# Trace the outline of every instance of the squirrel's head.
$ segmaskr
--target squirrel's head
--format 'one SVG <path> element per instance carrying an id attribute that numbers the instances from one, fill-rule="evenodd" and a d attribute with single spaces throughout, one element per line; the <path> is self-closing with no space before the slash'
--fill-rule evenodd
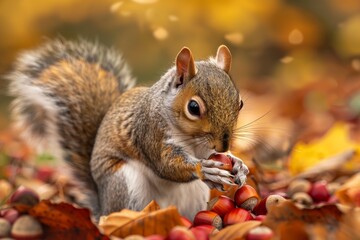
<path id="1" fill-rule="evenodd" d="M 243 103 L 235 86 L 229 74 L 231 63 L 231 54 L 229 50 L 226 46 L 222 45 L 218 49 L 215 59 L 211 58 L 207 61 L 194 62 L 191 50 L 185 47 L 177 54 L 175 67 L 176 73 L 172 87 L 177 89 L 177 93 L 171 107 L 175 115 L 177 127 L 181 129 L 181 132 L 194 139 L 194 146 L 220 152 L 224 152 L 229 149 L 234 130 L 239 112 L 242 107 Z"/>

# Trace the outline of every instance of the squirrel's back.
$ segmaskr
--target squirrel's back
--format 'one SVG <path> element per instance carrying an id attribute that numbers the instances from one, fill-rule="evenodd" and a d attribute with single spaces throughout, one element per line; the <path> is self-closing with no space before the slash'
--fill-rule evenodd
<path id="1" fill-rule="evenodd" d="M 41 151 L 47 151 L 70 164 L 79 183 L 89 185 L 85 189 L 96 190 L 89 169 L 89 163 L 97 131 L 105 114 L 111 105 L 120 94 L 133 86 L 135 82 L 131 76 L 127 66 L 121 56 L 114 50 L 81 40 L 74 42 L 59 39 L 54 41 L 50 41 L 37 49 L 25 52 L 20 56 L 15 64 L 13 72 L 7 76 L 10 81 L 10 94 L 15 97 L 12 108 L 15 125 L 34 146 Z"/>

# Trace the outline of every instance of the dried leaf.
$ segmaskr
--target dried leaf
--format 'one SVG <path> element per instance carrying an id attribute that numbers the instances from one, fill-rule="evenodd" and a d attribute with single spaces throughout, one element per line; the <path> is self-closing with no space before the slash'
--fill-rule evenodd
<path id="1" fill-rule="evenodd" d="M 353 176 L 338 189 L 335 194 L 339 200 L 340 203 L 345 204 L 351 206 L 355 206 L 360 207 L 360 173 L 357 174 Z"/>
<path id="2" fill-rule="evenodd" d="M 108 237 L 102 235 L 96 226 L 92 222 L 90 217 L 90 213 L 88 209 L 84 209 L 76 208 L 71 205 L 66 203 L 54 204 L 49 201 L 44 200 L 30 209 L 28 213 L 42 223 L 44 227 L 45 237 L 44 239 L 50 239 L 54 240 L 61 239 L 108 239 Z"/>
<path id="3" fill-rule="evenodd" d="M 176 208 L 172 206 L 164 209 L 154 210 L 157 208 L 155 202 L 152 205 L 152 203 L 145 208 L 143 212 L 136 212 L 129 210 L 123 210 L 117 213 L 110 214 L 108 217 L 102 219 L 100 226 L 104 230 L 105 234 L 122 238 L 131 235 L 138 235 L 147 236 L 155 234 L 166 236 L 171 229 L 175 226 L 179 225 L 183 225 L 180 218 L 180 215 Z"/>
<path id="4" fill-rule="evenodd" d="M 360 208 L 355 208 L 357 209 L 353 209 L 345 214 L 344 215 L 341 222 L 338 230 L 336 234 L 336 238 L 334 239 L 360 239 L 360 233 L 359 229 L 360 223 Z"/>
<path id="5" fill-rule="evenodd" d="M 111 235 L 121 226 L 123 226 L 132 221 L 138 218 L 146 215 L 146 213 L 144 212 L 139 212 L 126 209 L 116 212 L 109 215 L 101 218 L 99 225 L 102 229 L 105 234 L 110 236 Z"/>
<path id="6" fill-rule="evenodd" d="M 280 236 L 288 236 L 289 232 L 296 232 L 296 236 L 302 236 L 302 238 L 295 238 L 298 239 L 304 239 L 304 233 L 309 234 L 309 230 L 305 228 L 311 225 L 318 224 L 323 225 L 325 228 L 334 230 L 332 232 L 328 232 L 328 234 L 333 234 L 337 228 L 340 220 L 343 214 L 336 205 L 326 205 L 309 209 L 301 209 L 296 206 L 293 202 L 289 201 L 284 202 L 271 208 L 270 209 L 264 222 L 264 225 L 268 226 L 273 229 L 274 232 Z"/>
<path id="7" fill-rule="evenodd" d="M 159 210 L 160 208 L 160 207 L 155 200 L 151 201 L 142 211 L 142 212 L 147 213 L 153 212 Z"/>
<path id="8" fill-rule="evenodd" d="M 210 239 L 211 240 L 234 239 L 242 239 L 248 231 L 260 225 L 262 223 L 259 221 L 250 221 L 252 220 L 240 223 L 229 226 L 223 229 L 214 235 L 211 236 Z"/>

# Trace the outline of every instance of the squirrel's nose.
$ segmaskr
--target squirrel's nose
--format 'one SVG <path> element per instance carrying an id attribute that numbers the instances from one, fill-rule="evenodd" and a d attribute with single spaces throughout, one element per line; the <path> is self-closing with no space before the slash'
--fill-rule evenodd
<path id="1" fill-rule="evenodd" d="M 229 144 L 230 140 L 230 136 L 226 131 L 226 134 L 225 132 L 221 138 L 221 140 L 217 141 L 216 145 L 215 143 L 215 148 L 216 152 L 225 152 L 229 150 L 230 142 Z"/>

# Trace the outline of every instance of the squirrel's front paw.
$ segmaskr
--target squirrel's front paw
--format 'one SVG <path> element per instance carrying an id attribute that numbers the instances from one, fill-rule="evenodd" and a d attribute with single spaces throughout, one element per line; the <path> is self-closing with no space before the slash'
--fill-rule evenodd
<path id="1" fill-rule="evenodd" d="M 224 191 L 223 184 L 229 185 L 236 185 L 232 180 L 232 179 L 236 179 L 234 175 L 230 172 L 226 170 L 220 169 L 223 165 L 223 163 L 217 161 L 206 159 L 208 160 L 202 160 L 201 163 L 202 166 L 201 169 L 203 176 L 203 180 L 209 187 L 210 188 L 215 188 L 221 191 Z"/>
<path id="2" fill-rule="evenodd" d="M 237 185 L 241 186 L 245 183 L 247 174 L 249 173 L 249 171 L 248 167 L 244 164 L 242 160 L 233 155 L 229 153 L 229 154 L 226 155 L 231 159 L 233 166 L 232 174 L 234 174 L 234 181 Z"/>

